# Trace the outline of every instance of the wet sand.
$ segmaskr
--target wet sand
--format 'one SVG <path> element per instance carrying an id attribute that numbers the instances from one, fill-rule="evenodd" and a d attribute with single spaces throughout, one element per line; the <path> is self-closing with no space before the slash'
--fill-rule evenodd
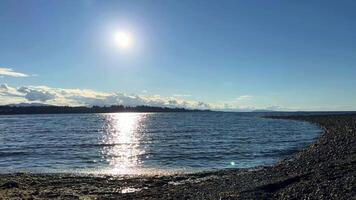
<path id="1" fill-rule="evenodd" d="M 236 169 L 185 175 L 124 177 L 106 176 L 93 176 L 69 174 L 30 174 L 24 173 L 0 175 L 0 199 L 227 199 L 356 199 L 356 114 L 343 115 L 303 116 L 296 116 L 272 117 L 297 120 L 304 120 L 317 124 L 323 128 L 324 132 L 315 143 L 290 156 L 286 157 L 274 166 L 240 170 Z"/>

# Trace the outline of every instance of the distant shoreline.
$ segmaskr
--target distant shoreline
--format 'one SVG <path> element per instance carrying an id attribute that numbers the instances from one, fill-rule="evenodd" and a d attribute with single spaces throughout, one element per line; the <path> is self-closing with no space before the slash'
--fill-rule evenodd
<path id="1" fill-rule="evenodd" d="M 100 113 L 114 113 L 137 112 L 143 112 L 147 113 L 154 112 L 213 112 L 210 110 L 189 109 L 183 108 L 158 107 L 148 106 L 135 106 L 133 107 L 120 105 L 116 105 L 104 107 L 96 106 L 90 107 L 80 106 L 76 107 L 62 106 L 58 106 L 44 105 L 42 106 L 0 106 L 0 115 L 10 115 L 33 114 L 77 114 Z"/>
<path id="2" fill-rule="evenodd" d="M 182 112 L 180 113 L 189 112 L 213 112 L 236 113 L 258 113 L 262 116 L 284 116 L 295 115 L 299 116 L 320 115 L 326 115 L 330 114 L 334 115 L 347 114 L 356 114 L 356 111 L 283 111 L 263 110 L 241 111 L 220 110 L 200 109 L 193 109 L 173 107 L 166 107 L 144 106 L 145 105 L 137 106 L 125 106 L 121 105 L 103 106 L 94 106 L 90 107 L 84 106 L 58 106 L 43 104 L 32 104 L 18 105 L 15 104 L 11 105 L 0 105 L 0 115 L 11 115 L 42 114 L 91 114 L 98 113 L 96 114 L 113 113 L 163 113 Z"/>
<path id="3" fill-rule="evenodd" d="M 90 176 L 70 174 L 34 174 L 28 173 L 0 174 L 0 198 L 8 199 L 19 197 L 26 199 L 46 199 L 50 198 L 67 199 L 77 199 L 81 198 L 90 199 L 223 199 L 227 200 L 234 199 L 343 199 L 352 199 L 356 197 L 356 114 L 340 115 L 294 116 L 275 116 L 270 118 L 308 121 L 319 125 L 324 131 L 316 142 L 294 154 L 285 158 L 273 166 L 248 169 L 235 169 L 189 174 L 182 174 L 163 176 L 143 176 L 123 178 L 108 175 L 96 176 Z"/>

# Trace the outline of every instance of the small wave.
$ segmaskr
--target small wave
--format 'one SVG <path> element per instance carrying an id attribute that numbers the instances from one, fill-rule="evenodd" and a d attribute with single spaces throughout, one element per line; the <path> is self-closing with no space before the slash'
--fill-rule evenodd
<path id="1" fill-rule="evenodd" d="M 29 152 L 21 151 L 20 152 L 18 151 L 16 152 L 0 152 L 0 157 L 7 157 L 20 156 L 29 155 Z"/>

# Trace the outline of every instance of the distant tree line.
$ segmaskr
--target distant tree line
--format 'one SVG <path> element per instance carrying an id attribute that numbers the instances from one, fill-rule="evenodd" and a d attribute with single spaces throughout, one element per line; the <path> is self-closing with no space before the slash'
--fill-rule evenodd
<path id="1" fill-rule="evenodd" d="M 182 108 L 173 108 L 163 107 L 141 106 L 137 106 L 133 107 L 120 105 L 115 105 L 106 107 L 106 106 L 102 107 L 98 106 L 89 107 L 81 106 L 77 107 L 61 106 L 49 106 L 29 106 L 25 107 L 13 106 L 0 106 L 0 115 L 26 114 L 49 114 L 84 113 L 105 113 L 128 112 L 196 112 L 211 111 L 209 110 L 188 109 Z"/>

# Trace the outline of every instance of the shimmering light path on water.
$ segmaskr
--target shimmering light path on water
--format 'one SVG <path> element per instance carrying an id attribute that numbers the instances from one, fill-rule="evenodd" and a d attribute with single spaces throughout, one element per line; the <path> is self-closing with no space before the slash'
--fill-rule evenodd
<path id="1" fill-rule="evenodd" d="M 95 114 L 51 115 L 32 115 L 0 116 L 0 173 L 23 171 L 40 172 L 78 172 L 124 174 L 151 174 L 177 172 L 186 172 L 227 168 L 241 168 L 272 164 L 281 157 L 290 154 L 314 140 L 320 132 L 319 128 L 309 123 L 296 121 L 267 119 L 261 118 L 252 113 L 229 113 L 208 112 L 204 113 L 129 113 Z"/>

